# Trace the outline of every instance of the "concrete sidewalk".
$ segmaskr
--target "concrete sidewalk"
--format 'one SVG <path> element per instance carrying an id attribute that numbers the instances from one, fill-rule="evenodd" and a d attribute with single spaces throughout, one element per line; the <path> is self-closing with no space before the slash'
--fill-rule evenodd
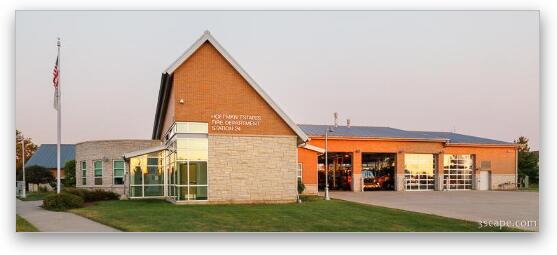
<path id="1" fill-rule="evenodd" d="M 71 213 L 63 212 L 55 212 L 46 210 L 40 207 L 42 205 L 42 201 L 22 201 L 16 198 L 16 212 L 36 227 L 42 232 L 120 232 L 118 230 L 85 218 Z"/>

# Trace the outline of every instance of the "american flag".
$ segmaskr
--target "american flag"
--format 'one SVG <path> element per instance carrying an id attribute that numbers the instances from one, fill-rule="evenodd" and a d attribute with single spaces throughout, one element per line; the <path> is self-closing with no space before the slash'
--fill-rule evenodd
<path id="1" fill-rule="evenodd" d="M 58 87 L 58 81 L 59 71 L 58 67 L 59 57 L 57 57 L 54 68 L 53 73 L 53 84 L 56 90 Z"/>
<path id="2" fill-rule="evenodd" d="M 59 65 L 59 56 L 57 56 L 53 72 L 53 85 L 55 89 L 54 92 L 54 102 L 53 107 L 58 110 L 59 108 Z"/>

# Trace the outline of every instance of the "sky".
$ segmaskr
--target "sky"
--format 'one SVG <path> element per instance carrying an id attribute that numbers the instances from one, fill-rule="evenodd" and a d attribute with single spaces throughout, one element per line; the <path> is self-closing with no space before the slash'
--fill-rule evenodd
<path id="1" fill-rule="evenodd" d="M 531 149 L 538 149 L 540 141 L 539 62 L 539 13 L 535 11 L 296 11 L 244 11 L 240 12 L 218 11 L 16 11 L 16 128 L 36 143 L 56 143 L 56 112 L 53 107 L 52 73 L 57 52 L 56 38 L 61 37 L 62 143 L 71 143 L 103 139 L 151 139 L 161 73 L 202 35 L 207 29 L 247 72 L 273 99 L 289 117 L 299 124 L 333 124 L 333 112 L 338 112 L 342 123 L 348 117 L 354 126 L 385 126 L 407 130 L 448 131 L 511 142 L 519 136 L 529 137 Z"/>

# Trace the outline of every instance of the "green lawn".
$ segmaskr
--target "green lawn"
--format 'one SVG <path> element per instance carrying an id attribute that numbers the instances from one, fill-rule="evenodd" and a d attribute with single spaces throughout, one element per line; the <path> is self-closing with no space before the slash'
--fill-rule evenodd
<path id="1" fill-rule="evenodd" d="M 526 189 L 521 188 L 520 190 L 524 191 L 528 191 L 539 192 L 539 184 L 537 184 L 533 183 L 528 185 L 530 186 Z"/>
<path id="2" fill-rule="evenodd" d="M 26 220 L 20 216 L 16 214 L 16 232 L 38 232 L 38 229 Z"/>
<path id="3" fill-rule="evenodd" d="M 33 201 L 42 200 L 47 196 L 53 194 L 55 194 L 55 192 L 27 192 L 26 194 L 26 198 L 23 198 L 19 197 L 20 200 L 25 201 Z"/>
<path id="4" fill-rule="evenodd" d="M 512 231 L 514 229 L 484 228 L 479 228 L 478 223 L 381 207 L 365 205 L 338 200 L 325 201 L 316 197 L 304 197 L 305 201 L 301 204 L 247 205 L 176 205 L 160 200 L 134 200 L 106 201 L 98 202 L 88 207 L 71 210 L 72 212 L 124 231 L 173 232 L 227 232 L 231 231 L 246 232 L 403 232 L 430 232 L 459 231 L 457 232 Z"/>

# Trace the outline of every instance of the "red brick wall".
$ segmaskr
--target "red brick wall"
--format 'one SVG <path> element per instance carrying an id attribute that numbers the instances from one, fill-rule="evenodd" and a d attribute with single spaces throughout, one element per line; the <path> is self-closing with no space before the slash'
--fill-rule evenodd
<path id="1" fill-rule="evenodd" d="M 280 117 L 216 49 L 211 43 L 205 42 L 195 53 L 174 72 L 174 79 L 173 83 L 174 95 L 174 114 L 176 121 L 196 121 L 209 123 L 209 134 L 218 134 L 285 135 L 292 136 L 296 134 Z M 213 130 L 212 115 L 220 114 L 248 115 L 260 116 L 261 120 L 257 126 L 241 126 L 239 130 L 229 131 Z M 183 104 L 179 103 L 181 99 L 185 100 Z"/>
<path id="2" fill-rule="evenodd" d="M 303 167 L 302 178 L 302 182 L 305 184 L 317 184 L 317 175 L 318 153 L 314 151 L 302 148 L 298 148 L 298 163 L 302 163 Z"/>
<path id="3" fill-rule="evenodd" d="M 55 168 L 51 169 L 49 169 L 49 170 L 51 174 L 54 178 L 55 180 L 57 177 L 57 169 Z M 63 168 L 61 168 L 60 171 L 61 178 L 62 180 L 65 176 L 65 173 Z"/>
<path id="4" fill-rule="evenodd" d="M 516 149 L 511 147 L 480 147 L 468 146 L 464 147 L 458 146 L 449 146 L 444 149 L 445 154 L 474 154 L 475 156 L 476 168 L 479 168 L 481 161 L 488 160 L 486 161 L 491 161 L 491 174 L 515 174 L 516 168 Z"/>

